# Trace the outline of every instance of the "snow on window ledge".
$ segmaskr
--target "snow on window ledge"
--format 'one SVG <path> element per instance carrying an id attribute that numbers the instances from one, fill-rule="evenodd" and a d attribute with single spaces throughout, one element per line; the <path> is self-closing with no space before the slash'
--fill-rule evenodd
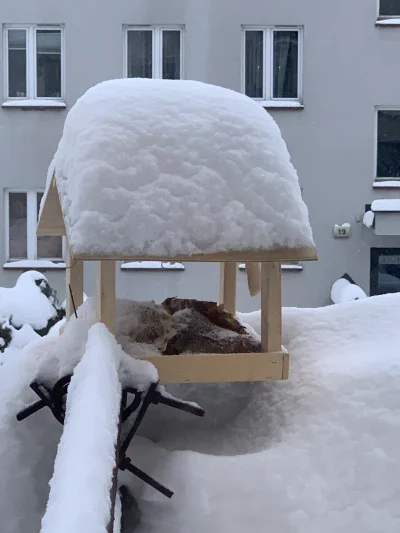
<path id="1" fill-rule="evenodd" d="M 140 270 L 159 270 L 178 271 L 182 271 L 186 269 L 183 264 L 179 262 L 175 263 L 156 261 L 140 261 L 138 262 L 133 262 L 123 263 L 120 268 L 125 271 Z"/>
<path id="2" fill-rule="evenodd" d="M 295 263 L 291 264 L 287 263 L 285 265 L 285 263 L 281 265 L 282 272 L 283 271 L 302 271 L 303 269 L 303 267 L 301 263 Z M 240 270 L 245 270 L 245 263 L 242 263 L 238 265 Z"/>
<path id="3" fill-rule="evenodd" d="M 376 189 L 381 189 L 390 188 L 394 189 L 396 188 L 400 188 L 400 180 L 387 180 L 385 181 L 375 181 L 373 184 L 373 188 Z"/>
<path id="4" fill-rule="evenodd" d="M 9 270 L 16 269 L 24 269 L 47 270 L 65 270 L 66 266 L 65 262 L 55 262 L 48 260 L 20 260 L 18 261 L 9 261 L 3 265 L 3 269 Z"/>
<path id="5" fill-rule="evenodd" d="M 58 100 L 44 99 L 16 99 L 14 100 L 8 100 L 2 103 L 2 108 L 19 108 L 17 109 L 26 108 L 36 108 L 59 109 L 66 109 L 66 103 L 62 101 Z"/>
<path id="6" fill-rule="evenodd" d="M 363 223 L 367 228 L 372 229 L 374 226 L 375 218 L 375 214 L 373 211 L 369 210 L 370 211 L 366 211 L 363 217 Z"/>
<path id="7" fill-rule="evenodd" d="M 379 212 L 394 213 L 400 212 L 400 199 L 380 199 L 378 200 L 374 200 L 371 205 L 371 210 L 375 213 Z"/>
<path id="8" fill-rule="evenodd" d="M 279 100 L 274 100 L 272 101 L 260 101 L 261 106 L 268 109 L 269 108 L 274 109 L 304 109 L 304 105 L 301 103 L 297 101 Z"/>
<path id="9" fill-rule="evenodd" d="M 400 17 L 392 17 L 388 18 L 379 18 L 376 22 L 376 26 L 382 27 L 389 26 L 400 27 Z"/>

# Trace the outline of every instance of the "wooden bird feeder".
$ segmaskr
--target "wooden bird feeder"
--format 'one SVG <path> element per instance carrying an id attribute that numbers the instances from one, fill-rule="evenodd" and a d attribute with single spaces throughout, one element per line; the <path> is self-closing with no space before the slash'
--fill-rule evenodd
<path id="1" fill-rule="evenodd" d="M 289 379 L 289 355 L 282 346 L 281 263 L 289 261 L 311 261 L 317 259 L 315 246 L 277 247 L 273 249 L 258 251 L 226 252 L 208 254 L 157 257 L 136 253 L 129 255 L 116 256 L 105 250 L 100 254 L 77 253 L 67 245 L 67 319 L 73 314 L 72 302 L 69 287 L 71 287 L 76 308 L 83 302 L 83 267 L 85 261 L 97 262 L 97 306 L 98 320 L 105 324 L 111 332 L 115 334 L 116 282 L 116 261 L 147 261 L 206 262 L 220 262 L 220 291 L 219 300 L 229 312 L 236 313 L 236 291 L 238 263 L 246 263 L 249 286 L 252 293 L 261 292 L 261 333 L 262 353 L 201 354 L 139 357 L 152 362 L 158 370 L 161 383 L 189 383 L 240 382 Z M 65 236 L 68 244 L 69 236 L 66 208 L 62 201 L 56 167 L 51 180 L 49 180 L 41 211 L 37 232 L 38 236 Z"/>

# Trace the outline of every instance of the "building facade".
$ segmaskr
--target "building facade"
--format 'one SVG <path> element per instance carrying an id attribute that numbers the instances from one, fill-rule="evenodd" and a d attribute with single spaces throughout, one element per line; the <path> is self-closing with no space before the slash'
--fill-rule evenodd
<path id="1" fill-rule="evenodd" d="M 400 238 L 397 233 L 397 202 L 384 202 L 374 216 L 380 232 L 363 224 L 363 216 L 375 199 L 400 199 L 400 32 L 400 0 L 364 0 L 325 2 L 302 0 L 250 0 L 244 3 L 237 0 L 140 0 L 111 3 L 92 0 L 57 3 L 50 0 L 33 0 L 23 3 L 7 0 L 0 2 L 2 60 L 0 92 L 0 182 L 2 231 L 0 235 L 0 286 L 12 286 L 24 268 L 41 269 L 64 297 L 63 241 L 56 239 L 35 239 L 37 213 L 49 163 L 57 147 L 68 108 L 91 86 L 104 80 L 129 76 L 196 79 L 246 93 L 267 109 L 278 122 L 299 175 L 303 196 L 308 205 L 320 261 L 301 265 L 285 265 L 283 276 L 283 304 L 291 306 L 317 306 L 329 303 L 331 284 L 346 272 L 369 294 L 400 290 Z M 168 265 L 152 265 L 152 270 L 139 270 L 137 265 L 121 265 L 118 274 L 118 297 L 161 300 L 168 296 L 215 299 L 218 293 L 218 265 L 185 264 L 181 268 L 167 269 Z M 259 308 L 259 300 L 249 297 L 243 272 L 239 276 L 239 309 L 246 311 Z M 85 270 L 85 290 L 89 295 L 94 287 L 93 270 Z M 58 262 L 56 270 L 43 261 Z"/>

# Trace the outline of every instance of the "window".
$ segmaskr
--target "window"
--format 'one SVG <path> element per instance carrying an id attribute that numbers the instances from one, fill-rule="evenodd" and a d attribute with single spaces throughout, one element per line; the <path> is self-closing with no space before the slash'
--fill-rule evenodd
<path id="1" fill-rule="evenodd" d="M 400 0 L 380 0 L 379 5 L 379 15 L 383 17 L 399 17 L 400 15 Z"/>
<path id="2" fill-rule="evenodd" d="M 400 110 L 378 110 L 377 115 L 377 180 L 400 180 Z"/>
<path id="3" fill-rule="evenodd" d="M 27 192 L 10 190 L 5 192 L 5 218 L 6 240 L 6 252 L 7 260 L 12 261 L 27 259 L 30 260 L 45 259 L 50 260 L 62 260 L 63 254 L 63 242 L 62 237 L 36 237 L 36 228 L 38 219 L 40 204 L 43 194 L 42 192 L 32 191 Z"/>
<path id="4" fill-rule="evenodd" d="M 371 259 L 370 282 L 370 295 L 372 296 L 400 292 L 400 248 L 371 248 Z"/>
<path id="5" fill-rule="evenodd" d="M 11 26 L 5 28 L 5 42 L 6 94 L 8 99 L 61 99 L 63 95 L 62 87 L 63 81 L 63 41 L 62 29 L 58 27 L 26 26 Z"/>
<path id="6" fill-rule="evenodd" d="M 244 28 L 243 37 L 244 70 L 242 91 L 249 97 L 263 101 L 301 101 L 302 33 L 301 28 L 281 27 L 272 27 L 270 28 Z"/>
<path id="7" fill-rule="evenodd" d="M 183 67 L 183 33 L 182 28 L 177 27 L 169 28 L 142 26 L 126 28 L 125 43 L 125 77 L 131 77 L 170 79 L 181 79 Z"/>

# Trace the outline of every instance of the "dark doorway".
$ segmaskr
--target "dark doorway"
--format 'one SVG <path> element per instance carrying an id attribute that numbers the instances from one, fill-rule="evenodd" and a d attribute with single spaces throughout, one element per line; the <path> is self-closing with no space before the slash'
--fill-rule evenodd
<path id="1" fill-rule="evenodd" d="M 371 248 L 370 269 L 370 295 L 372 296 L 400 292 L 400 248 Z"/>

